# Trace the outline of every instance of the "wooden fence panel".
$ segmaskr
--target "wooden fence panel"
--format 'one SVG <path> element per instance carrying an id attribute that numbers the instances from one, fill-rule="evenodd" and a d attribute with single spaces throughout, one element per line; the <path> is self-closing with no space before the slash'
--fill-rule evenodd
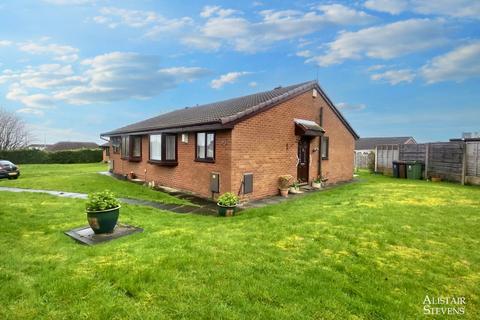
<path id="1" fill-rule="evenodd" d="M 466 145 L 466 174 L 467 176 L 471 176 L 480 177 L 480 142 L 476 141 L 474 142 L 467 142 Z"/>
<path id="2" fill-rule="evenodd" d="M 445 143 L 430 143 L 428 166 L 428 175 L 441 177 L 444 180 L 459 182 L 462 182 L 463 174 L 463 159 L 465 144 L 462 142 L 449 142 Z"/>
<path id="3" fill-rule="evenodd" d="M 404 144 L 399 146 L 399 159 L 403 160 L 404 161 L 420 161 L 424 163 L 426 162 L 426 144 Z"/>
<path id="4" fill-rule="evenodd" d="M 377 153 L 376 154 L 377 171 L 382 172 L 386 174 L 390 174 L 392 170 L 392 162 L 399 159 L 399 145 L 378 145 L 376 149 Z"/>

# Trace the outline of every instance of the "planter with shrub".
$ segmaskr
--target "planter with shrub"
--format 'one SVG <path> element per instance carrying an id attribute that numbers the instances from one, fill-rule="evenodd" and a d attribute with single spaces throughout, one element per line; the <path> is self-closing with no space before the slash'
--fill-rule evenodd
<path id="1" fill-rule="evenodd" d="M 88 222 L 95 234 L 112 233 L 117 223 L 119 214 L 120 206 L 118 199 L 114 196 L 112 192 L 106 190 L 102 192 L 92 193 L 88 195 L 88 200 L 86 204 L 86 210 Z"/>
<path id="2" fill-rule="evenodd" d="M 294 181 L 292 185 L 290 186 L 289 191 L 290 193 L 295 194 L 303 193 L 300 189 L 300 183 L 298 181 Z"/>
<path id="3" fill-rule="evenodd" d="M 321 176 L 319 176 L 315 178 L 312 182 L 312 187 L 316 189 L 321 189 L 322 185 L 322 180 Z"/>
<path id="4" fill-rule="evenodd" d="M 284 197 L 288 197 L 288 193 L 290 185 L 292 184 L 293 178 L 291 175 L 283 175 L 278 178 L 278 187 L 280 191 L 280 194 Z"/>
<path id="5" fill-rule="evenodd" d="M 231 216 L 235 215 L 239 199 L 237 196 L 230 192 L 226 192 L 219 197 L 217 201 L 218 212 L 219 216 Z"/>

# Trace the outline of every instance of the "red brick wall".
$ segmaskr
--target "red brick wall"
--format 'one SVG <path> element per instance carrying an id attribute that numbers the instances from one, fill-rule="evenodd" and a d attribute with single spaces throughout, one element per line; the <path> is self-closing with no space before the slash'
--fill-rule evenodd
<path id="1" fill-rule="evenodd" d="M 210 173 L 215 172 L 220 174 L 220 193 L 230 191 L 230 154 L 231 150 L 230 131 L 220 131 L 216 133 L 216 146 L 215 163 L 206 163 L 194 161 L 195 155 L 195 133 L 189 133 L 189 138 L 188 143 L 182 143 L 179 134 L 177 142 L 178 148 L 178 165 L 171 167 L 148 163 L 149 155 L 149 140 L 148 136 L 143 136 L 142 141 L 142 162 L 133 162 L 121 159 L 119 154 L 115 154 L 111 153 L 111 159 L 114 160 L 114 173 L 123 174 L 127 174 L 133 171 L 137 177 L 148 182 L 153 181 L 158 184 L 183 190 L 190 191 L 205 197 L 211 197 L 210 186 Z"/>
<path id="2" fill-rule="evenodd" d="M 354 166 L 353 165 L 354 139 L 353 137 L 321 97 L 313 98 L 311 90 L 270 109 L 237 124 L 232 132 L 232 169 L 232 189 L 235 191 L 239 190 L 243 174 L 249 172 L 253 173 L 254 187 L 254 192 L 246 197 L 253 199 L 278 194 L 277 180 L 280 175 L 289 174 L 297 178 L 297 148 L 298 144 L 295 132 L 294 117 L 319 122 L 320 107 L 324 107 L 323 116 L 323 126 L 330 140 L 329 159 L 322 161 L 322 173 L 329 178 L 329 184 L 352 179 Z M 318 138 L 313 138 L 310 143 L 310 162 L 309 173 L 310 181 L 318 175 Z"/>
<path id="3" fill-rule="evenodd" d="M 243 173 L 253 173 L 254 192 L 245 198 L 255 199 L 279 193 L 277 186 L 278 176 L 288 173 L 297 178 L 297 150 L 298 138 L 295 134 L 294 117 L 319 122 L 320 107 L 323 107 L 323 126 L 330 141 L 329 160 L 322 160 L 322 173 L 329 178 L 329 184 L 352 179 L 354 164 L 354 138 L 326 103 L 320 96 L 313 98 L 310 91 L 236 124 L 233 130 L 216 132 L 216 163 L 204 163 L 194 161 L 195 153 L 195 133 L 189 133 L 189 144 L 183 144 L 178 137 L 178 166 L 173 167 L 163 166 L 148 163 L 149 156 L 148 135 L 142 138 L 142 162 L 131 162 L 120 159 L 120 154 L 111 153 L 110 157 L 114 162 L 114 173 L 127 174 L 132 171 L 140 178 L 162 185 L 193 192 L 206 197 L 210 197 L 210 173 L 215 172 L 220 174 L 220 193 L 230 191 L 236 194 L 240 190 Z M 310 181 L 316 177 L 318 172 L 318 137 L 310 141 L 310 159 L 309 175 Z"/>

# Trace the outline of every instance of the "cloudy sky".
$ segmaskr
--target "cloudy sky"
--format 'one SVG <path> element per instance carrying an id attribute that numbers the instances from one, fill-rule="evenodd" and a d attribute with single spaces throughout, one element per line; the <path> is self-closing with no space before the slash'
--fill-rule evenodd
<path id="1" fill-rule="evenodd" d="M 196 105 L 318 78 L 321 85 L 361 136 L 381 136 L 412 135 L 420 141 L 438 141 L 460 136 L 463 131 L 480 131 L 480 0 L 401 0 L 333 1 L 171 1 L 39 0 L 35 1 L 4 1 L 0 6 L 0 105 L 21 115 L 29 125 L 38 142 L 65 140 L 99 140 L 99 133 L 181 107 Z"/>

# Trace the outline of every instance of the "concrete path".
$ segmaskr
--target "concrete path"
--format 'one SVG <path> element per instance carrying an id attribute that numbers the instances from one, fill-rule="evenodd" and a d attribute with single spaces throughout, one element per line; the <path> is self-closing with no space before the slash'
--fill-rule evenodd
<path id="1" fill-rule="evenodd" d="M 204 214 L 209 215 L 216 214 L 216 209 L 212 204 L 195 206 L 188 205 L 172 204 L 164 204 L 152 201 L 139 199 L 125 198 L 118 198 L 123 203 L 145 206 L 177 213 L 189 213 Z M 87 199 L 87 194 L 81 193 L 68 192 L 48 190 L 30 189 L 19 188 L 5 187 L 0 187 L 0 191 L 4 191 L 15 192 L 20 193 L 20 192 L 43 193 L 59 197 L 81 199 Z M 179 197 L 187 200 L 186 197 Z"/>

